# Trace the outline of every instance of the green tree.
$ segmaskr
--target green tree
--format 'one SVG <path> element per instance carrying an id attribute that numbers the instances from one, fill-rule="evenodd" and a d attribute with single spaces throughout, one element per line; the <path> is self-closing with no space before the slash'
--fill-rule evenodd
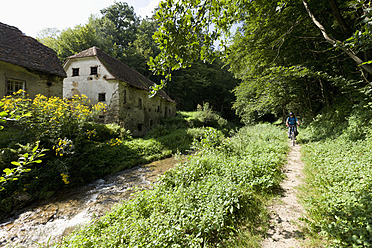
<path id="1" fill-rule="evenodd" d="M 44 44 L 49 47 L 56 51 L 58 57 L 62 62 L 66 60 L 66 58 L 77 53 L 89 48 L 93 46 L 103 47 L 102 49 L 106 51 L 111 54 L 116 52 L 116 47 L 113 41 L 113 36 L 102 32 L 103 28 L 111 24 L 103 21 L 102 28 L 98 29 L 96 18 L 92 16 L 88 24 L 75 26 L 74 28 L 69 28 L 60 32 L 57 30 L 44 29 L 38 36 L 37 39 Z"/>
<path id="2" fill-rule="evenodd" d="M 150 57 L 156 56 L 160 51 L 152 37 L 155 32 L 157 28 L 156 22 L 149 18 L 145 18 L 147 19 L 142 19 L 137 29 L 137 32 L 135 36 L 135 40 L 129 44 L 128 48 L 125 50 L 124 55 L 123 62 L 125 63 L 147 77 L 155 81 L 158 81 L 158 78 L 153 76 L 153 73 L 149 69 L 148 62 Z"/>
<path id="3" fill-rule="evenodd" d="M 330 105 L 339 97 L 353 101 L 357 100 L 361 95 L 354 89 L 362 89 L 368 85 L 370 74 L 367 67 L 370 60 L 370 50 L 368 46 L 368 29 L 364 22 L 369 21 L 369 9 L 360 2 L 331 0 L 302 2 L 290 0 L 282 1 L 275 0 L 253 1 L 236 0 L 216 1 L 212 0 L 198 1 L 185 0 L 181 2 L 171 0 L 162 3 L 156 17 L 161 25 L 155 37 L 162 51 L 152 62 L 152 68 L 155 72 L 166 75 L 166 79 L 170 78 L 167 74 L 172 70 L 188 65 L 199 58 L 211 60 L 221 55 L 214 50 L 213 45 L 216 40 L 221 40 L 223 55 L 237 78 L 242 79 L 242 85 L 235 90 L 237 100 L 234 105 L 238 113 L 246 116 L 248 122 L 266 114 L 281 115 L 289 109 L 297 109 L 308 115 L 309 119 L 318 113 L 321 109 Z M 231 36 L 230 30 L 234 23 L 240 23 L 240 28 L 235 37 Z M 358 40 L 365 39 L 364 45 L 357 44 Z M 358 62 L 356 58 L 364 58 Z M 228 44 L 228 38 L 233 38 Z M 336 42 L 331 43 L 328 38 Z"/>
<path id="4" fill-rule="evenodd" d="M 108 7 L 101 10 L 102 15 L 113 23 L 115 28 L 114 39 L 114 43 L 116 43 L 120 48 L 125 49 L 129 46 L 129 44 L 135 41 L 138 27 L 140 23 L 139 17 L 137 17 L 134 11 L 133 7 L 124 2 L 116 2 L 116 3 Z"/>
<path id="5" fill-rule="evenodd" d="M 290 0 L 271 0 L 259 1 L 231 0 L 219 1 L 213 0 L 195 1 L 189 0 L 181 1 L 169 0 L 160 4 L 160 8 L 155 16 L 161 25 L 155 36 L 162 51 L 154 61 L 153 70 L 161 72 L 168 68 L 175 69 L 188 65 L 197 58 L 208 59 L 213 59 L 216 54 L 213 49 L 214 40 L 221 40 L 222 46 L 226 46 L 226 38 L 230 37 L 232 24 L 240 22 L 252 26 L 250 30 L 260 31 L 262 24 L 268 35 L 275 34 L 278 38 L 271 48 L 279 48 L 289 38 L 293 37 L 293 31 L 308 27 L 308 23 L 312 23 L 312 29 L 319 27 L 317 35 L 312 38 L 320 39 L 325 33 L 325 27 L 330 26 L 329 35 L 343 34 L 331 44 L 348 56 L 353 59 L 349 52 L 357 52 L 344 49 L 343 42 L 361 26 L 359 19 L 369 13 L 369 9 L 364 7 L 361 0 L 358 5 L 352 0 L 340 2 L 335 0 L 323 1 L 312 0 L 312 6 L 308 6 L 306 0 L 301 2 Z M 320 16 L 324 22 L 323 28 L 314 25 L 316 16 Z M 346 29 L 344 22 L 348 21 L 350 27 Z M 304 37 L 296 37 L 300 42 Z M 311 13 L 311 8 L 317 11 Z M 254 24 L 253 20 L 260 20 Z M 345 7 L 344 11 L 341 7 Z"/>
<path id="6" fill-rule="evenodd" d="M 167 91 L 177 103 L 177 108 L 181 110 L 190 111 L 195 110 L 197 106 L 207 102 L 212 106 L 214 110 L 219 112 L 224 118 L 231 119 L 235 117 L 235 116 L 231 109 L 232 103 L 235 99 L 232 90 L 238 85 L 240 81 L 234 78 L 232 73 L 228 72 L 228 67 L 223 68 L 223 62 L 217 58 L 212 64 L 204 62 L 200 60 L 194 62 L 191 67 L 179 70 L 174 72 L 172 78 L 172 84 L 165 88 Z"/>

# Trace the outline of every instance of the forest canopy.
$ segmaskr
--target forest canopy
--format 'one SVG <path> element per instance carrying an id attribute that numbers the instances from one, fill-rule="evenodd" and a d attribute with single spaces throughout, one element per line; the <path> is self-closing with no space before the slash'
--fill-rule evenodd
<path id="1" fill-rule="evenodd" d="M 266 115 L 284 116 L 290 110 L 300 114 L 305 119 L 311 120 L 324 109 L 346 102 L 350 106 L 361 103 L 370 90 L 371 86 L 371 16 L 370 1 L 354 0 L 341 1 L 335 0 L 322 1 L 318 0 L 301 1 L 285 0 L 280 1 L 276 0 L 251 1 L 245 0 L 226 0 L 222 1 L 212 0 L 168 0 L 162 2 L 155 17 L 160 25 L 154 37 L 161 51 L 153 61 L 152 68 L 159 73 L 166 73 L 187 66 L 194 60 L 199 59 L 211 61 L 222 54 L 214 48 L 215 40 L 220 41 L 225 62 L 229 64 L 231 72 L 243 82 L 234 91 L 237 98 L 233 106 L 246 123 L 257 121 Z M 236 34 L 232 36 L 231 29 L 234 24 L 239 24 L 240 28 Z"/>

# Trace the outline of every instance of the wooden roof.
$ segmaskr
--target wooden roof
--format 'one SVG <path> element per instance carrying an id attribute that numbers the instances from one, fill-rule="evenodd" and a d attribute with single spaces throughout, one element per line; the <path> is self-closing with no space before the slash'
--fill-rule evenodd
<path id="1" fill-rule="evenodd" d="M 54 51 L 39 42 L 35 39 L 24 34 L 17 28 L 0 22 L 0 61 L 9 63 L 29 69 L 62 77 L 66 77 L 66 74 L 59 59 Z"/>
<path id="2" fill-rule="evenodd" d="M 120 61 L 114 58 L 107 54 L 97 47 L 92 47 L 88 49 L 67 58 L 66 64 L 69 59 L 74 59 L 88 57 L 97 57 L 101 62 L 107 69 L 116 79 L 120 81 L 125 82 L 132 86 L 143 90 L 150 91 L 150 86 L 154 85 L 155 83 L 141 74 Z M 163 90 L 159 90 L 157 94 L 161 97 L 167 100 L 167 101 L 174 102 Z"/>

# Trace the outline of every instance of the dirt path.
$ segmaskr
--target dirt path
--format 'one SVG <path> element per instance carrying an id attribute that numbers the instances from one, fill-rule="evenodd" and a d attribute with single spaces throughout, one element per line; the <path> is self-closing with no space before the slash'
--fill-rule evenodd
<path id="1" fill-rule="evenodd" d="M 284 168 L 285 179 L 281 185 L 283 191 L 281 197 L 275 200 L 274 204 L 269 207 L 270 215 L 270 226 L 265 240 L 263 241 L 262 246 L 264 248 L 302 247 L 301 242 L 303 235 L 299 225 L 300 221 L 299 220 L 302 216 L 304 211 L 302 207 L 299 203 L 297 197 L 298 192 L 297 188 L 302 182 L 303 175 L 302 170 L 304 165 L 301 160 L 300 145 L 291 146 L 291 150 L 288 155 L 288 161 Z"/>

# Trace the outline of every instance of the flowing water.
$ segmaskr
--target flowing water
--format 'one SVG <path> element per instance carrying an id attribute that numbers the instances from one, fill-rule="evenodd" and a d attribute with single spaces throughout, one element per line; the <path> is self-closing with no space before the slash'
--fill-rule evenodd
<path id="1" fill-rule="evenodd" d="M 158 175 L 162 174 L 179 162 L 173 158 L 169 158 L 144 165 L 135 167 L 104 178 L 97 180 L 91 184 L 78 189 L 70 190 L 61 194 L 55 199 L 17 211 L 14 216 L 0 222 L 0 247 L 36 247 L 61 241 L 63 237 L 69 234 L 76 228 L 88 222 L 94 218 L 102 216 L 105 212 L 110 211 L 113 205 L 129 198 L 134 191 L 134 187 L 146 188 L 150 188 L 152 183 L 156 181 Z"/>

